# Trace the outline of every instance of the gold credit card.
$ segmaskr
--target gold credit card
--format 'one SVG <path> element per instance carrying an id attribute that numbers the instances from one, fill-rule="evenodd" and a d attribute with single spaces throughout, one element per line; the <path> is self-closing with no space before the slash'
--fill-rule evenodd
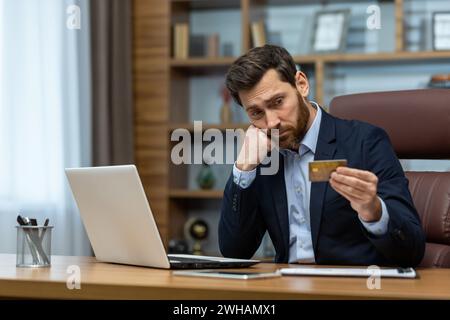
<path id="1" fill-rule="evenodd" d="M 312 182 L 322 182 L 330 180 L 331 173 L 337 169 L 337 167 L 343 166 L 347 166 L 347 160 L 343 159 L 337 160 L 321 160 L 309 162 L 309 180 Z"/>

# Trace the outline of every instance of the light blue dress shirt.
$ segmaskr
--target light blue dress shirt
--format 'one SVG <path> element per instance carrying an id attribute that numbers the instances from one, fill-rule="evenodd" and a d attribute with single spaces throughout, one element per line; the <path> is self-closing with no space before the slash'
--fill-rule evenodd
<path id="1" fill-rule="evenodd" d="M 308 178 L 308 163 L 314 160 L 322 115 L 321 109 L 315 102 L 311 101 L 317 112 L 314 121 L 301 142 L 298 153 L 287 149 L 280 150 L 284 157 L 284 170 L 288 209 L 289 225 L 289 263 L 315 263 L 314 251 L 313 251 L 310 220 L 310 201 L 311 183 Z M 387 232 L 389 217 L 384 201 L 380 198 L 382 209 L 382 215 L 379 221 L 373 222 L 366 222 L 359 218 L 362 224 L 367 231 L 375 235 L 382 235 Z M 235 163 L 233 167 L 233 181 L 242 188 L 248 188 L 254 180 L 256 175 L 256 169 L 249 171 L 242 171 L 237 168 Z"/>

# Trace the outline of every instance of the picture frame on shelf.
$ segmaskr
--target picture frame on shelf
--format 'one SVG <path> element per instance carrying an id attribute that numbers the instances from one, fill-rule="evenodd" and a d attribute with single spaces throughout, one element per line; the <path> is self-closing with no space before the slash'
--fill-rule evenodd
<path id="1" fill-rule="evenodd" d="M 442 11 L 440 12 L 433 12 L 432 17 L 432 45 L 434 51 L 450 51 L 450 11 Z"/>
<path id="2" fill-rule="evenodd" d="M 314 23 L 311 48 L 313 53 L 330 53 L 343 52 L 345 49 L 350 17 L 350 10 L 346 9 L 341 10 L 334 10 L 318 11 L 315 16 Z"/>

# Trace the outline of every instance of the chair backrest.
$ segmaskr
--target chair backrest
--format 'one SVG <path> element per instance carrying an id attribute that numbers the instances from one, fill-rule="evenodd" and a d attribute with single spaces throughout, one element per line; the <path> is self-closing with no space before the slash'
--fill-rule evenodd
<path id="1" fill-rule="evenodd" d="M 393 145 L 395 151 L 400 159 L 450 159 L 450 89 L 424 89 L 422 90 L 413 90 L 354 94 L 336 97 L 330 102 L 330 113 L 340 118 L 364 121 L 382 128 L 387 132 Z M 406 175 L 409 181 L 409 188 L 415 205 L 421 219 L 424 230 L 427 236 L 427 244 L 425 256 L 420 266 L 450 267 L 450 172 L 407 172 Z"/>
<path id="2" fill-rule="evenodd" d="M 427 237 L 427 246 L 425 256 L 420 265 L 424 266 L 445 267 L 450 268 L 450 172 L 405 172 L 409 182 L 409 188 L 416 208 L 421 219 L 422 225 Z"/>
<path id="3" fill-rule="evenodd" d="M 342 119 L 353 119 L 367 122 L 382 128 L 387 132 L 397 154 L 400 159 L 450 159 L 450 89 L 424 89 L 422 90 L 413 90 L 354 94 L 336 97 L 330 103 L 330 113 Z"/>

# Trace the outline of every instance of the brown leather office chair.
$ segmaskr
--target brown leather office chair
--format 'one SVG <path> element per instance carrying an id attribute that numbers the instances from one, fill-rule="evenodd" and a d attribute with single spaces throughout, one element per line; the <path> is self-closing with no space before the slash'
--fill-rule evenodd
<path id="1" fill-rule="evenodd" d="M 330 114 L 343 119 L 352 119 L 364 121 L 382 128 L 387 132 L 390 138 L 399 159 L 450 159 L 450 89 L 424 89 L 422 90 L 414 90 L 355 94 L 336 97 L 330 102 Z M 441 267 L 450 268 L 450 172 L 406 172 L 413 201 L 420 216 L 427 239 L 425 256 L 420 266 L 427 267 Z"/>

